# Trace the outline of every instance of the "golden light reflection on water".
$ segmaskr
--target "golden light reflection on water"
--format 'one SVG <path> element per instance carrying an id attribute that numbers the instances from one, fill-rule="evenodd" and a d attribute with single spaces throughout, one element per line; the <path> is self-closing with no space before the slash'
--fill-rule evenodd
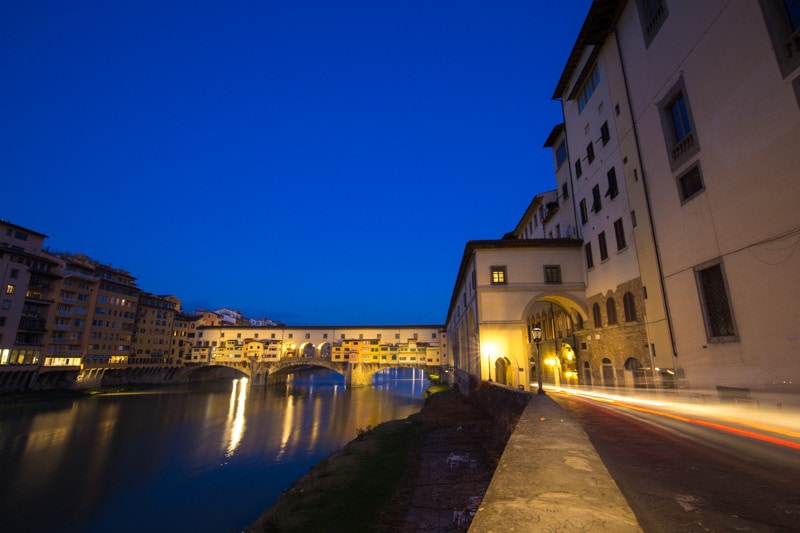
<path id="1" fill-rule="evenodd" d="M 279 448 L 275 458 L 276 462 L 280 462 L 286 452 L 291 436 L 295 413 L 295 398 L 292 396 L 288 396 L 283 415 L 283 420 Z"/>
<path id="2" fill-rule="evenodd" d="M 223 440 L 223 445 L 227 444 L 225 453 L 225 457 L 230 458 L 235 452 L 240 444 L 246 428 L 245 418 L 246 402 L 248 387 L 248 378 L 234 380 L 231 392 L 228 415 Z"/>

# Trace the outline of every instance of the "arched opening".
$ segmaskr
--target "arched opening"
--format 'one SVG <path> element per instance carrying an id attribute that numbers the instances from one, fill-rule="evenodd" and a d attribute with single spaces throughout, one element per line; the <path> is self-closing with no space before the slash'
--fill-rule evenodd
<path id="1" fill-rule="evenodd" d="M 503 357 L 500 357 L 495 360 L 495 378 L 497 383 L 505 385 L 508 385 L 508 368 L 507 359 Z"/>
<path id="2" fill-rule="evenodd" d="M 330 359 L 332 355 L 332 348 L 330 343 L 326 342 L 320 345 L 318 349 L 318 356 L 321 357 Z"/>
<path id="3" fill-rule="evenodd" d="M 591 369 L 588 361 L 583 362 L 583 383 L 585 387 L 591 387 L 593 383 L 592 378 Z"/>
<path id="4" fill-rule="evenodd" d="M 624 365 L 626 386 L 641 387 L 646 387 L 645 372 L 640 362 L 636 359 L 631 357 L 626 360 Z"/>
<path id="5" fill-rule="evenodd" d="M 283 357 L 291 358 L 293 357 L 297 357 L 298 355 L 297 346 L 293 343 L 288 343 L 284 345 L 284 353 Z"/>
<path id="6" fill-rule="evenodd" d="M 316 357 L 316 350 L 315 346 L 311 343 L 304 343 L 301 347 L 300 353 L 302 357 Z"/>
<path id="7" fill-rule="evenodd" d="M 607 358 L 603 358 L 602 363 L 602 382 L 603 386 L 608 387 L 613 387 L 616 385 L 614 375 L 614 368 L 612 362 Z"/>

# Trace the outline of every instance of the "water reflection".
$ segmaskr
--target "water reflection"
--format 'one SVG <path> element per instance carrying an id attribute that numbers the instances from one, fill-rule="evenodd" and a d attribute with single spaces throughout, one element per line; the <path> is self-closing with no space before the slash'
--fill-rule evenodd
<path id="1" fill-rule="evenodd" d="M 424 386 L 422 375 L 397 373 L 394 380 L 381 376 L 374 388 L 346 389 L 342 377 L 323 371 L 298 374 L 283 387 L 252 388 L 244 381 L 195 385 L 138 394 L 112 395 L 0 408 L 0 531 L 98 532 L 103 531 L 174 531 L 215 532 L 239 530 L 255 519 L 280 493 L 314 464 L 356 436 L 357 429 L 406 416 L 421 409 Z"/>
<path id="2" fill-rule="evenodd" d="M 226 457 L 231 457 L 238 447 L 245 429 L 245 412 L 248 387 L 248 378 L 241 378 L 233 381 L 233 386 L 231 392 L 230 405 L 228 419 L 229 423 L 226 429 L 226 438 L 224 439 L 227 444 Z"/>

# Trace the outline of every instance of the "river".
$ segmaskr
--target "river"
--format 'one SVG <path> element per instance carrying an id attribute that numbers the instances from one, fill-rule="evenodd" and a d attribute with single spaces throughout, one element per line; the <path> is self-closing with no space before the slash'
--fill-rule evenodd
<path id="1" fill-rule="evenodd" d="M 427 382 L 418 369 L 390 370 L 378 374 L 373 388 L 346 389 L 342 377 L 320 368 L 295 374 L 285 385 L 251 389 L 245 380 L 227 381 L 0 407 L 0 532 L 162 532 L 223 533 L 241 531 L 271 505 L 285 488 L 332 452 L 356 437 L 358 430 L 420 411 Z"/>

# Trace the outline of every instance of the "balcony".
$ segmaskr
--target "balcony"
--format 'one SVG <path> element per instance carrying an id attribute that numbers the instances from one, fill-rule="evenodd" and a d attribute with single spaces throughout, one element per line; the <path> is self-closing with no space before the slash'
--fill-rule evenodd
<path id="1" fill-rule="evenodd" d="M 690 132 L 672 148 L 672 155 L 673 161 L 678 161 L 693 151 L 695 147 L 695 145 L 693 133 Z"/>

